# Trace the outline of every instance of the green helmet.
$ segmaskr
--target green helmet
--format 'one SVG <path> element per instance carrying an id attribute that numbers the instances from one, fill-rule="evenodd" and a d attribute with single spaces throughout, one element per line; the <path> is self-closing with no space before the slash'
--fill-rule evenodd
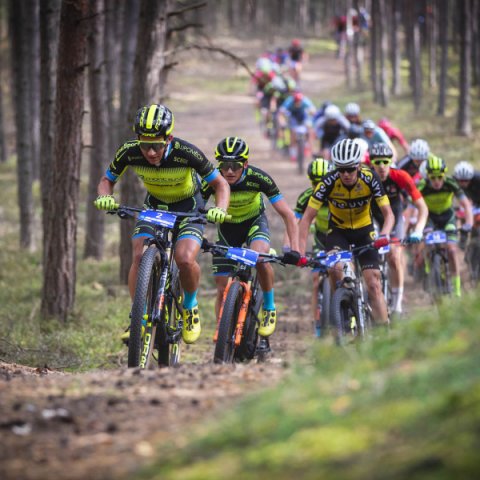
<path id="1" fill-rule="evenodd" d="M 166 106 L 158 104 L 153 104 L 141 107 L 136 114 L 133 130 L 139 135 L 155 137 L 163 136 L 168 137 L 173 130 L 174 124 L 174 118 L 173 114 Z"/>
<path id="2" fill-rule="evenodd" d="M 438 156 L 430 155 L 430 156 L 427 161 L 427 164 L 426 169 L 428 174 L 444 174 L 446 173 L 448 169 L 444 160 Z"/>
<path id="3" fill-rule="evenodd" d="M 235 161 L 244 162 L 248 160 L 249 154 L 249 146 L 244 140 L 239 137 L 226 137 L 219 142 L 216 149 L 215 154 L 215 158 L 219 161 Z"/>
<path id="4" fill-rule="evenodd" d="M 331 170 L 331 166 L 330 162 L 320 157 L 318 157 L 310 163 L 307 170 L 307 174 L 310 180 L 315 183 L 318 183 L 324 175 L 325 175 Z"/>

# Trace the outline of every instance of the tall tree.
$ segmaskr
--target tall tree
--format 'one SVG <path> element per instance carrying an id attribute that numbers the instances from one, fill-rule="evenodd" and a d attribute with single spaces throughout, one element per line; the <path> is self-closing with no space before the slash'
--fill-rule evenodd
<path id="1" fill-rule="evenodd" d="M 385 0 L 378 0 L 379 33 L 380 47 L 380 70 L 379 93 L 379 100 L 381 105 L 385 107 L 388 101 L 387 84 L 387 78 L 386 61 L 388 48 L 387 25 L 386 11 Z"/>
<path id="2" fill-rule="evenodd" d="M 379 38 L 378 0 L 372 0 L 372 8 L 371 12 L 372 18 L 372 26 L 370 36 L 370 72 L 371 84 L 375 103 L 379 101 L 379 80 L 377 72 L 377 66 Z"/>
<path id="3" fill-rule="evenodd" d="M 4 112 L 3 89 L 3 70 L 2 66 L 6 64 L 5 54 L 3 48 L 0 51 L 0 163 L 6 162 L 7 158 L 7 153 L 5 137 L 4 122 Z M 4 17 L 5 9 L 0 7 L 0 42 L 4 43 L 3 42 L 4 26 Z"/>
<path id="4" fill-rule="evenodd" d="M 98 259 L 102 258 L 105 220 L 105 213 L 96 209 L 93 202 L 97 195 L 97 185 L 105 168 L 105 163 L 109 156 L 109 150 L 108 107 L 108 97 L 106 85 L 106 67 L 104 53 L 105 0 L 89 0 L 90 15 L 91 19 L 88 41 L 89 69 L 88 67 L 90 110 L 91 138 L 92 144 L 90 152 L 89 180 L 88 184 L 86 234 L 84 254 L 85 258 L 92 257 Z"/>
<path id="5" fill-rule="evenodd" d="M 28 32 L 29 23 L 32 19 L 27 2 L 19 2 L 15 0 L 9 0 L 9 33 L 12 50 L 11 54 L 12 70 L 12 90 L 14 94 L 16 137 L 17 165 L 18 193 L 18 201 L 20 213 L 20 245 L 24 248 L 33 249 L 34 245 L 33 228 L 33 222 L 34 218 L 32 186 L 33 180 L 33 158 L 31 154 L 31 138 L 29 134 L 32 125 L 30 115 L 31 111 L 30 98 L 30 59 Z"/>
<path id="6" fill-rule="evenodd" d="M 40 3 L 40 102 L 41 106 L 40 131 L 40 177 L 42 212 L 42 232 L 46 232 L 46 213 L 49 208 L 51 191 L 53 157 L 54 117 L 54 112 L 56 89 L 56 67 L 58 43 L 58 29 L 61 0 L 45 0 Z"/>
<path id="7" fill-rule="evenodd" d="M 432 88 L 436 88 L 437 84 L 437 46 L 438 42 L 437 37 L 438 37 L 437 6 L 437 0 L 430 0 L 427 4 L 426 21 L 428 37 L 429 59 L 429 86 Z"/>
<path id="8" fill-rule="evenodd" d="M 75 299 L 77 227 L 77 215 L 79 199 L 80 170 L 82 145 L 81 128 L 84 103 L 84 85 L 87 42 L 87 30 L 88 0 L 62 0 L 60 22 L 58 57 L 55 134 L 52 188 L 50 205 L 47 214 L 47 230 L 44 237 L 45 260 L 43 280 L 42 311 L 43 316 L 52 316 L 65 321 L 73 308 Z"/>
<path id="9" fill-rule="evenodd" d="M 419 7 L 417 0 L 409 0 L 407 7 L 410 11 L 409 26 L 409 34 L 411 37 L 411 44 L 409 60 L 410 66 L 410 71 L 411 85 L 415 111 L 418 111 L 420 107 L 423 94 L 422 85 L 421 47 L 421 41 L 418 6 Z"/>
<path id="10" fill-rule="evenodd" d="M 439 29 L 442 33 L 440 36 L 440 65 L 439 88 L 437 112 L 437 115 L 442 116 L 445 114 L 446 102 L 447 78 L 448 66 L 448 55 L 449 33 L 448 25 L 449 15 L 449 0 L 439 0 Z"/>
<path id="11" fill-rule="evenodd" d="M 473 0 L 465 0 L 461 2 L 460 11 L 460 19 L 461 25 L 460 29 L 461 35 L 460 62 L 460 69 L 459 78 L 460 92 L 458 108 L 457 125 L 457 129 L 459 133 L 466 136 L 470 136 L 472 132 L 471 117 L 471 99 L 470 95 L 471 77 L 471 52 L 472 30 L 472 4 Z"/>
<path id="12" fill-rule="evenodd" d="M 391 35 L 390 54 L 392 69 L 392 76 L 391 93 L 398 96 L 401 92 L 401 72 L 400 67 L 401 61 L 400 36 L 401 13 L 400 4 L 400 0 L 393 0 L 392 4 L 392 19 L 390 31 Z"/>
<path id="13" fill-rule="evenodd" d="M 164 0 L 151 3 L 141 2 L 137 42 L 137 49 L 135 57 L 131 97 L 125 121 L 128 126 L 132 124 L 135 112 L 141 105 L 160 101 L 163 96 L 163 82 L 159 79 L 162 75 L 162 70 L 165 66 L 164 51 L 167 32 L 166 26 L 168 13 L 171 9 L 172 0 Z M 133 230 L 134 222 L 130 220 L 121 221 L 120 264 L 120 281 L 127 283 L 132 256 L 131 241 L 131 234 Z M 137 179 L 130 173 L 121 181 L 121 198 L 123 204 L 140 204 L 142 191 L 139 187 Z M 146 82 L 146 78 L 151 79 L 152 83 Z"/>

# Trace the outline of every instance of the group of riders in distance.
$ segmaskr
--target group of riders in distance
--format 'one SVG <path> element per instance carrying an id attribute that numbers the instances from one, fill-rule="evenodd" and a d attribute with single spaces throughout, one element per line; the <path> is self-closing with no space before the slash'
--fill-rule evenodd
<path id="1" fill-rule="evenodd" d="M 275 147 L 288 152 L 292 160 L 297 161 L 297 142 L 299 127 L 305 127 L 306 170 L 311 186 L 300 192 L 296 206 L 289 206 L 271 175 L 250 162 L 250 149 L 245 139 L 234 135 L 221 139 L 214 150 L 215 166 L 197 146 L 173 135 L 174 115 L 167 106 L 160 104 L 145 105 L 137 111 L 133 126 L 136 137 L 121 146 L 100 180 L 95 205 L 99 210 L 114 211 L 120 207 L 112 194 L 125 169 L 132 168 L 147 189 L 143 209 L 194 214 L 181 219 L 174 231 L 172 261 L 176 266 L 181 287 L 181 338 L 190 345 L 200 337 L 201 325 L 197 296 L 201 273 L 197 257 L 204 244 L 204 222 L 198 222 L 198 217 L 217 225 L 216 246 L 259 253 L 255 265 L 261 290 L 262 312 L 257 318 L 256 335 L 262 339 L 270 337 L 276 329 L 277 317 L 274 290 L 274 271 L 270 263 L 260 260 L 272 251 L 269 224 L 265 209 L 265 196 L 286 225 L 282 254 L 275 256 L 279 262 L 300 267 L 318 267 L 322 263 L 319 259 L 332 252 L 354 251 L 358 276 L 363 278 L 371 320 L 374 325 L 388 326 L 391 319 L 402 316 L 405 275 L 408 269 L 419 281 L 428 275 L 425 232 L 445 232 L 444 245 L 451 272 L 451 295 L 461 296 L 459 245 L 465 252 L 479 234 L 477 211 L 480 204 L 480 175 L 467 160 L 459 162 L 450 177 L 445 161 L 431 151 L 426 140 L 417 138 L 409 144 L 398 129 L 386 119 L 377 122 L 362 119 L 360 105 L 349 102 L 342 111 L 337 105 L 326 101 L 318 110 L 299 88 L 302 63 L 306 57 L 300 42 L 294 38 L 289 48 L 267 53 L 258 59 L 254 78 L 258 119 L 268 136 L 274 135 Z M 136 295 L 138 273 L 147 243 L 157 234 L 150 218 L 139 214 L 132 236 L 133 256 L 128 280 L 132 302 Z M 238 257 L 221 255 L 218 249 L 213 253 L 212 268 L 217 290 L 215 310 L 219 322 L 224 305 L 227 285 L 238 261 Z M 326 263 L 323 269 L 313 268 L 312 306 L 314 319 L 318 324 L 321 307 L 318 292 L 326 281 L 332 297 L 346 270 L 333 263 Z M 389 294 L 387 299 L 381 272 L 382 262 L 388 265 Z M 142 322 L 142 337 L 151 318 L 146 304 Z M 128 329 L 121 337 L 127 344 L 131 333 Z M 394 142 L 406 152 L 399 158 Z M 405 245 L 409 245 L 409 262 L 405 253 Z M 318 140 L 319 154 L 313 154 Z"/>

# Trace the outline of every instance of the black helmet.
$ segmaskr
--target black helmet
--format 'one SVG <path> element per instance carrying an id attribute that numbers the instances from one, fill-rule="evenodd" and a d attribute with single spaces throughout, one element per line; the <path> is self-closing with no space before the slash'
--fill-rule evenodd
<path id="1" fill-rule="evenodd" d="M 372 160 L 378 158 L 392 158 L 393 156 L 393 152 L 391 148 L 388 144 L 384 143 L 375 143 L 370 147 L 369 151 L 370 159 Z"/>
<path id="2" fill-rule="evenodd" d="M 150 105 L 144 106 L 137 111 L 134 124 L 133 129 L 138 135 L 157 137 L 162 136 L 166 137 L 170 135 L 173 130 L 174 124 L 174 118 L 173 114 L 166 106 L 158 104 L 154 104 Z"/>
<path id="3" fill-rule="evenodd" d="M 219 142 L 216 149 L 215 154 L 215 158 L 219 161 L 225 160 L 230 161 L 237 161 L 244 162 L 248 160 L 249 154 L 249 149 L 248 145 L 244 140 L 239 137 L 226 137 Z"/>

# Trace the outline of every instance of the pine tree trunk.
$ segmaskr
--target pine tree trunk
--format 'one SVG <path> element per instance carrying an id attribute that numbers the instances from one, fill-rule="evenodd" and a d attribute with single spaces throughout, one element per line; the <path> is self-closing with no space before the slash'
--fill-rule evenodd
<path id="1" fill-rule="evenodd" d="M 448 49 L 449 31 L 448 27 L 449 11 L 449 0 L 440 0 L 439 9 L 439 29 L 442 34 L 440 37 L 440 48 L 441 52 L 440 59 L 440 66 L 439 89 L 437 113 L 438 116 L 445 116 L 446 102 L 447 79 L 448 65 Z"/>
<path id="2" fill-rule="evenodd" d="M 105 221 L 105 213 L 96 209 L 93 203 L 97 195 L 97 188 L 98 182 L 105 170 L 105 162 L 109 157 L 109 131 L 107 127 L 108 117 L 107 111 L 108 107 L 106 81 L 106 71 L 104 53 L 104 43 L 105 39 L 104 28 L 105 24 L 104 15 L 105 4 L 104 0 L 90 0 L 90 15 L 92 19 L 90 23 L 90 32 L 88 40 L 89 70 L 88 70 L 90 102 L 91 139 L 89 175 L 87 202 L 87 211 L 86 232 L 84 258 L 92 257 L 100 260 L 103 254 Z"/>
<path id="3" fill-rule="evenodd" d="M 437 0 L 430 0 L 428 5 L 429 11 L 427 9 L 428 46 L 429 44 L 429 84 L 430 88 L 437 88 L 437 52 L 438 34 L 437 25 L 438 27 L 437 18 Z"/>
<path id="4" fill-rule="evenodd" d="M 472 30 L 472 0 L 464 0 L 461 4 L 460 20 L 461 24 L 460 70 L 459 78 L 460 92 L 458 108 L 457 129 L 460 134 L 466 136 L 470 136 L 472 132 L 471 117 L 471 100 L 470 96 L 471 74 L 471 52 Z"/>
<path id="5" fill-rule="evenodd" d="M 379 29 L 380 45 L 380 69 L 379 96 L 380 104 L 385 107 L 388 103 L 387 82 L 387 75 L 386 66 L 388 47 L 386 13 L 385 0 L 378 0 Z"/>
<path id="6" fill-rule="evenodd" d="M 33 159 L 31 155 L 31 137 L 23 132 L 30 132 L 31 124 L 30 117 L 24 113 L 30 111 L 30 55 L 28 48 L 27 28 L 31 18 L 28 3 L 11 0 L 9 4 L 9 32 L 12 49 L 11 53 L 12 69 L 12 89 L 14 93 L 16 137 L 18 200 L 20 215 L 20 247 L 33 250 L 34 246 L 33 230 L 34 226 L 33 196 L 32 192 L 33 174 Z"/>
<path id="7" fill-rule="evenodd" d="M 401 85 L 401 72 L 400 68 L 401 64 L 400 35 L 400 27 L 401 23 L 400 20 L 401 16 L 400 5 L 399 6 L 400 0 L 393 0 L 392 5 L 392 16 L 391 39 L 391 51 L 390 55 L 392 68 L 392 82 L 391 91 L 392 95 L 398 95 L 402 92 Z"/>
<path id="8" fill-rule="evenodd" d="M 412 71 L 412 83 L 414 106 L 416 112 L 420 109 L 423 93 L 422 86 L 422 78 L 421 55 L 421 42 L 420 27 L 418 19 L 418 14 L 416 10 L 417 3 L 415 0 L 412 5 L 412 40 L 413 38 L 412 47 L 412 56 L 410 59 Z"/>
<path id="9" fill-rule="evenodd" d="M 5 79 L 4 78 L 4 66 L 6 65 L 5 54 L 4 49 L 1 49 L 0 52 L 0 163 L 6 162 L 7 158 L 7 152 L 5 136 L 4 123 L 4 96 L 3 87 Z M 0 38 L 4 38 L 4 17 L 5 9 L 0 9 Z"/>
<path id="10" fill-rule="evenodd" d="M 378 88 L 379 81 L 377 73 L 377 57 L 379 37 L 378 32 L 379 28 L 378 21 L 378 0 L 372 0 L 372 8 L 371 12 L 372 20 L 372 24 L 370 42 L 370 70 L 371 84 L 373 96 L 375 102 L 379 102 L 379 86 Z"/>
<path id="11" fill-rule="evenodd" d="M 51 201 L 47 215 L 47 229 L 45 237 L 45 257 L 42 302 L 42 314 L 46 317 L 54 317 L 66 321 L 68 315 L 73 309 L 75 300 L 77 216 L 79 199 L 80 170 L 82 141 L 81 136 L 81 128 L 84 105 L 84 85 L 87 39 L 87 30 L 88 0 L 63 0 L 61 8 L 58 57 L 57 90 L 55 109 L 55 134 L 52 188 L 50 197 Z"/>
<path id="12" fill-rule="evenodd" d="M 41 127 L 40 144 L 40 174 L 43 234 L 46 230 L 46 213 L 49 209 L 52 186 L 52 170 L 54 151 L 54 125 L 55 119 L 54 112 L 56 88 L 56 70 L 58 42 L 58 31 L 61 0 L 45 0 L 40 3 L 40 65 L 41 115 L 40 123 Z M 44 239 L 42 244 L 46 245 Z"/>

